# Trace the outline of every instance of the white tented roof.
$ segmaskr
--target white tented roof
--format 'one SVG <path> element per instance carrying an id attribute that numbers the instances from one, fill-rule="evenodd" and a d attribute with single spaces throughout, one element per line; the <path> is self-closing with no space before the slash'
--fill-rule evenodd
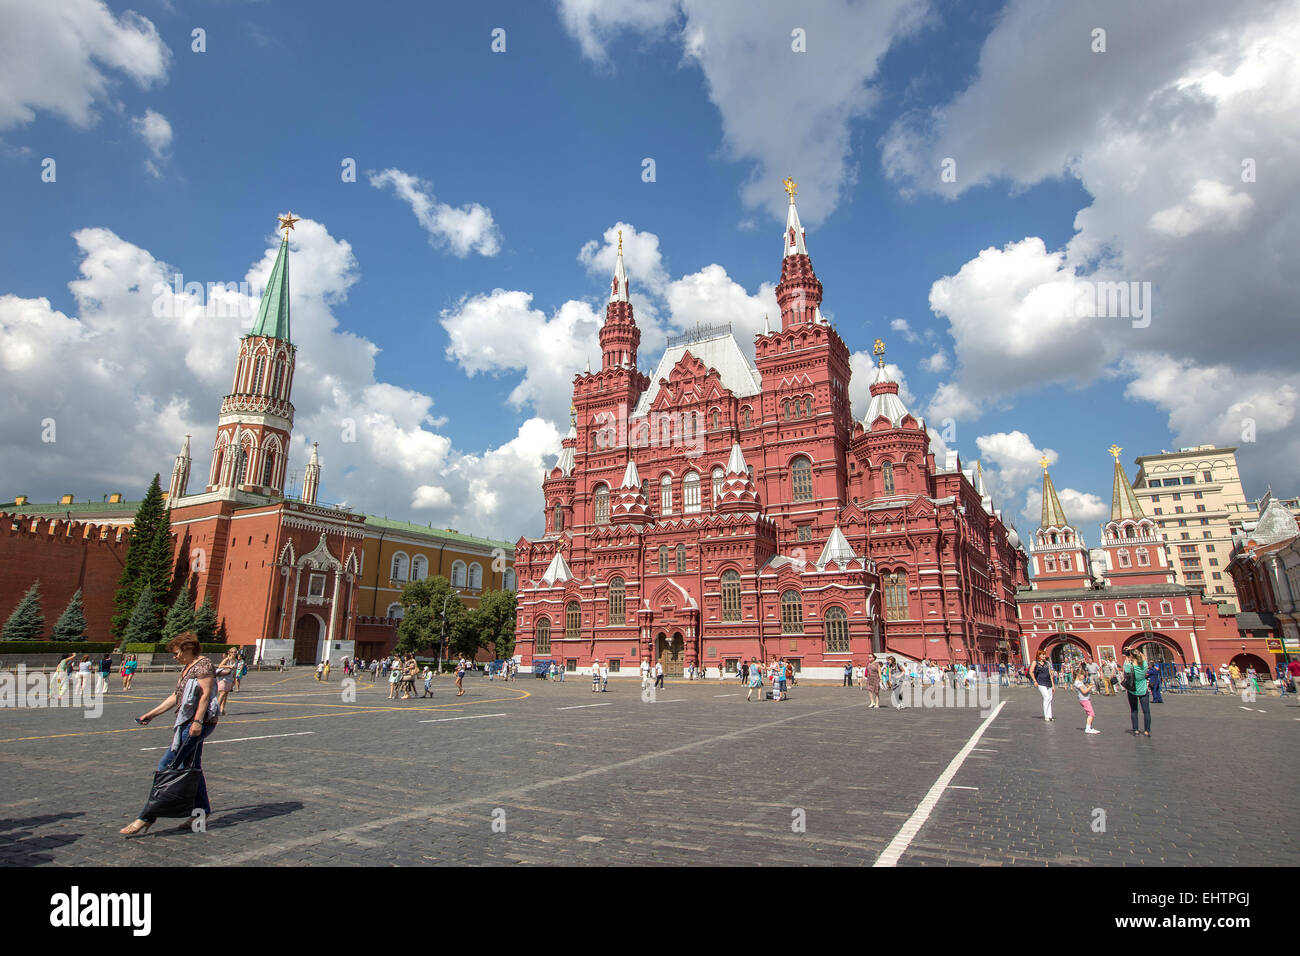
<path id="1" fill-rule="evenodd" d="M 723 386 L 741 398 L 757 395 L 761 390 L 761 375 L 743 352 L 731 333 L 673 346 L 667 349 L 650 378 L 650 386 L 641 397 L 631 417 L 642 417 L 647 414 L 659 391 L 659 379 L 668 379 L 672 369 L 688 351 L 706 366 L 717 370 Z"/>
<path id="2" fill-rule="evenodd" d="M 882 416 L 886 417 L 893 427 L 898 427 L 903 418 L 910 413 L 895 392 L 886 391 L 872 396 L 862 423 L 869 429 L 872 422 Z M 873 373 L 872 384 L 893 381 L 884 366 L 878 366 Z"/>
<path id="3" fill-rule="evenodd" d="M 565 583 L 573 577 L 572 572 L 561 552 L 557 551 L 542 578 L 543 584 Z"/>

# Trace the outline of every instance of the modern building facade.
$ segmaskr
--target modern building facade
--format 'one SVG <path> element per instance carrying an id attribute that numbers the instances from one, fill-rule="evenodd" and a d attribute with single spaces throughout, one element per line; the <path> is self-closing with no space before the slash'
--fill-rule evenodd
<path id="1" fill-rule="evenodd" d="M 1169 544 L 1171 561 L 1176 583 L 1203 588 L 1207 599 L 1224 602 L 1224 613 L 1234 613 L 1238 606 L 1234 584 L 1226 569 L 1231 556 L 1233 534 L 1257 514 L 1245 498 L 1234 449 L 1205 444 L 1137 458 L 1138 471 L 1133 483 L 1134 492 Z"/>
<path id="2" fill-rule="evenodd" d="M 1287 501 L 1267 497 L 1261 501 L 1262 513 L 1257 521 L 1247 522 L 1235 538 L 1233 555 L 1229 567 L 1241 604 L 1238 620 L 1241 631 L 1264 640 L 1273 662 L 1300 657 L 1300 526 Z"/>

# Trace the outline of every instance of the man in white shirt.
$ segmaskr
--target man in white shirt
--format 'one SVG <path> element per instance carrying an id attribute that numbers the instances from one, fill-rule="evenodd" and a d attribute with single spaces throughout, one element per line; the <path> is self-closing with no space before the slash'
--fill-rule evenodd
<path id="1" fill-rule="evenodd" d="M 643 658 L 640 663 L 641 683 L 643 691 L 649 684 L 650 680 L 649 676 L 650 672 L 650 665 L 648 659 Z"/>
<path id="2" fill-rule="evenodd" d="M 601 692 L 606 692 L 609 673 L 608 663 L 607 662 L 600 665 L 600 688 Z"/>
<path id="3" fill-rule="evenodd" d="M 655 682 L 654 686 L 657 688 L 664 688 L 664 671 L 662 662 L 656 662 L 655 667 Z"/>

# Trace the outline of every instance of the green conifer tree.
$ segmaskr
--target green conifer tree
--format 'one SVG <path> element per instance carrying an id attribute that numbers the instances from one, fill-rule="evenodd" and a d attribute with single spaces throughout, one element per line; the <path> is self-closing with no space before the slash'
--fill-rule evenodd
<path id="1" fill-rule="evenodd" d="M 202 643 L 214 643 L 217 638 L 217 617 L 210 596 L 205 596 L 203 603 L 195 613 L 193 628 Z"/>
<path id="2" fill-rule="evenodd" d="M 0 640 L 8 641 L 25 640 L 38 640 L 44 637 L 45 622 L 39 606 L 39 580 L 29 588 L 7 620 L 0 635 Z"/>
<path id="3" fill-rule="evenodd" d="M 73 641 L 84 640 L 88 624 L 84 612 L 84 605 L 81 590 L 77 590 L 55 624 L 53 630 L 53 639 L 59 641 Z"/>
<path id="4" fill-rule="evenodd" d="M 195 630 L 196 612 L 194 608 L 191 590 L 188 581 L 167 613 L 162 632 L 162 639 L 167 642 L 181 633 Z"/>
<path id="5" fill-rule="evenodd" d="M 136 512 L 123 569 L 115 596 L 112 628 L 113 634 L 122 637 L 134 613 L 140 592 L 145 585 L 152 582 L 154 576 L 148 573 L 154 555 L 159 523 L 166 519 L 165 504 L 161 489 L 159 475 L 155 474 L 147 493 Z"/>
<path id="6" fill-rule="evenodd" d="M 123 633 L 123 643 L 157 643 L 161 636 L 151 590 L 147 585 L 139 593 L 136 605 Z"/>

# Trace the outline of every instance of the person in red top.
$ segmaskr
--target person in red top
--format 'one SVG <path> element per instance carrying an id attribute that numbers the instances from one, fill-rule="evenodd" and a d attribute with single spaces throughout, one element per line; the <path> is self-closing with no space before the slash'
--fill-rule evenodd
<path id="1" fill-rule="evenodd" d="M 1292 659 L 1289 663 L 1286 668 L 1291 680 L 1293 692 L 1300 693 L 1300 660 Z"/>

